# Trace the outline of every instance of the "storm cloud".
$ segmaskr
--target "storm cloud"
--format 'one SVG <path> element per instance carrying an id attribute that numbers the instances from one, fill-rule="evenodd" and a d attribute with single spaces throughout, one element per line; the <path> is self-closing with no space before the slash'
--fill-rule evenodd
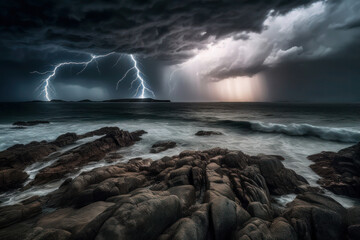
<path id="1" fill-rule="evenodd" d="M 101 0 L 89 1 L 76 0 L 50 1 L 24 0 L 22 1 L 4 1 L 0 4 L 1 44 L 15 48 L 23 46 L 44 48 L 46 46 L 58 47 L 75 51 L 91 52 L 97 54 L 113 51 L 127 53 L 136 53 L 172 64 L 181 62 L 192 56 L 191 50 L 203 47 L 209 40 L 209 36 L 214 36 L 218 39 L 235 32 L 247 31 L 252 32 L 260 32 L 263 28 L 263 23 L 270 10 L 282 13 L 312 1 L 305 1 L 273 0 L 261 1 L 257 0 L 249 1 L 196 1 L 192 0 L 174 1 L 163 0 L 141 1 L 114 0 L 108 1 Z"/>
<path id="2" fill-rule="evenodd" d="M 36 89 L 41 82 L 41 76 L 30 74 L 33 70 L 48 71 L 54 64 L 64 61 L 88 61 L 90 54 L 106 54 L 110 52 L 125 53 L 119 66 L 111 67 L 117 61 L 118 55 L 99 60 L 101 74 L 97 72 L 96 65 L 92 64 L 80 75 L 74 74 L 79 70 L 75 67 L 64 67 L 52 83 L 57 92 L 54 96 L 70 100 L 82 98 L 104 99 L 120 97 L 132 97 L 133 93 L 125 82 L 117 92 L 114 87 L 121 76 L 132 65 L 126 54 L 135 54 L 150 86 L 158 98 L 168 98 L 181 101 L 192 100 L 223 100 L 213 98 L 214 92 L 206 93 L 207 84 L 216 83 L 216 88 L 222 88 L 220 82 L 245 78 L 261 78 L 261 86 L 266 89 L 266 100 L 311 100 L 352 101 L 359 101 L 360 51 L 360 19 L 358 15 L 360 8 L 360 2 L 356 0 L 308 0 L 304 1 L 288 0 L 249 0 L 159 1 L 96 0 L 92 1 L 74 0 L 54 1 L 17 0 L 0 2 L 0 71 L 2 75 L 0 79 L 0 100 L 27 100 L 40 97 Z"/>

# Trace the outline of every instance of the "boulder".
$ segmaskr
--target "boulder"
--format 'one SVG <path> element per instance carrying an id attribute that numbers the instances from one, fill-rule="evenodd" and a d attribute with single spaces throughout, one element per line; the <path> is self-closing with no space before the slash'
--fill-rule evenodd
<path id="1" fill-rule="evenodd" d="M 309 239 L 313 236 L 317 239 L 342 239 L 346 231 L 344 219 L 344 213 L 347 213 L 340 204 L 330 198 L 317 194 L 311 193 L 307 193 L 303 195 L 300 195 L 290 204 L 288 209 L 284 212 L 283 217 L 287 219 L 297 233 L 299 239 Z"/>
<path id="2" fill-rule="evenodd" d="M 9 190 L 14 188 L 18 188 L 22 186 L 22 185 L 29 176 L 29 175 L 21 170 L 10 168 L 11 169 L 6 169 L 0 170 L 0 191 L 4 191 Z"/>
<path id="3" fill-rule="evenodd" d="M 14 122 L 13 125 L 16 126 L 32 126 L 40 124 L 47 124 L 51 123 L 48 121 L 37 120 L 33 121 L 22 121 Z"/>
<path id="4" fill-rule="evenodd" d="M 159 141 L 152 145 L 150 152 L 151 153 L 158 153 L 164 151 L 168 149 L 173 148 L 176 146 L 176 142 L 170 141 Z"/>
<path id="5" fill-rule="evenodd" d="M 39 227 L 38 226 L 35 230 L 24 239 L 27 240 L 46 240 L 50 239 L 59 240 L 67 240 L 71 238 L 71 233 L 67 231 L 59 229 L 53 229 L 47 228 L 49 229 L 43 229 Z"/>
<path id="6" fill-rule="evenodd" d="M 307 158 L 315 162 L 315 163 L 310 166 L 312 170 L 322 177 L 318 182 L 321 186 L 335 193 L 335 194 L 346 195 L 351 197 L 360 198 L 360 143 L 356 144 L 356 145 L 343 149 L 336 153 L 334 152 L 323 152 L 309 156 Z"/>
<path id="7" fill-rule="evenodd" d="M 269 229 L 274 240 L 280 240 L 297 239 L 297 237 L 296 233 L 294 229 L 285 218 L 279 217 L 275 219 L 274 220 L 271 224 Z"/>
<path id="8" fill-rule="evenodd" d="M 273 217 L 272 218 L 273 214 L 272 210 L 269 205 L 260 203 L 261 202 L 252 202 L 248 204 L 247 210 L 252 217 L 256 217 L 264 220 L 271 221 Z"/>
<path id="9" fill-rule="evenodd" d="M 260 154 L 258 156 L 251 158 L 251 163 L 258 165 L 261 172 L 261 174 L 264 178 L 266 182 L 268 188 L 271 194 L 278 195 L 293 193 L 300 193 L 304 191 L 303 185 L 309 185 L 305 178 L 297 174 L 292 170 L 285 168 L 281 161 L 278 157 L 271 155 L 264 155 Z"/>
<path id="10" fill-rule="evenodd" d="M 190 217 L 182 218 L 176 222 L 163 233 L 157 240 L 191 240 L 195 239 L 200 240 L 205 240 L 209 230 L 209 215 L 208 204 L 202 204 Z"/>
<path id="11" fill-rule="evenodd" d="M 119 199 L 116 205 L 115 210 L 112 214 L 101 226 L 96 236 L 96 240 L 111 239 L 153 239 L 157 237 L 181 217 L 181 201 L 177 196 L 171 195 L 162 196 L 152 192 L 149 190 L 141 190 L 133 192 L 131 195 L 126 195 Z"/>
<path id="12" fill-rule="evenodd" d="M 248 156 L 240 151 L 236 152 L 230 152 L 227 154 L 225 156 L 222 160 L 221 162 L 231 168 L 235 168 L 244 169 L 248 164 L 248 162 L 249 156 Z"/>
<path id="13" fill-rule="evenodd" d="M 201 130 L 195 133 L 196 136 L 203 136 L 218 135 L 222 135 L 222 133 L 217 131 L 207 131 Z"/>
<path id="14" fill-rule="evenodd" d="M 37 196 L 32 198 L 24 201 L 18 204 L 8 206 L 0 207 L 0 228 L 6 227 L 18 222 L 28 219 L 37 215 L 41 213 L 42 212 L 41 203 L 39 202 Z"/>
<path id="15" fill-rule="evenodd" d="M 100 201 L 91 204 L 79 209 L 67 208 L 59 209 L 40 218 L 37 223 L 37 226 L 46 229 L 55 229 L 55 228 L 64 230 L 71 233 L 75 234 L 81 230 L 84 226 L 91 222 L 97 216 L 103 212 L 115 203 L 105 202 Z"/>
<path id="16" fill-rule="evenodd" d="M 107 153 L 114 151 L 122 147 L 133 145 L 135 141 L 137 141 L 139 136 L 116 128 L 114 131 L 109 133 L 103 137 L 95 140 L 96 141 L 86 143 L 80 146 L 75 149 L 72 149 L 62 154 L 56 162 L 52 165 L 48 167 L 44 168 L 37 174 L 35 178 L 29 185 L 35 185 L 44 184 L 51 181 L 60 179 L 66 174 L 75 172 L 77 168 L 82 166 L 90 162 L 94 161 L 98 161 L 104 158 Z"/>
<path id="17" fill-rule="evenodd" d="M 236 212 L 237 206 L 235 202 L 230 200 L 225 197 L 218 197 L 212 201 L 210 205 L 210 211 L 212 222 L 212 226 L 214 230 L 214 235 L 215 239 L 229 239 L 232 232 L 236 229 L 237 225 L 237 217 Z"/>
<path id="18" fill-rule="evenodd" d="M 251 218 L 245 225 L 245 226 L 234 234 L 234 239 L 245 240 L 261 239 L 262 240 L 274 240 L 268 227 L 269 223 L 263 220 L 256 218 Z"/>

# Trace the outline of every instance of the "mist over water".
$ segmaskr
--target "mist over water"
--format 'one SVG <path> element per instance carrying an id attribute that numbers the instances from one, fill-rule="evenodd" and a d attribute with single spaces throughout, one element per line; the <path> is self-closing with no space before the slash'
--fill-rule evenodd
<path id="1" fill-rule="evenodd" d="M 284 165 L 296 171 L 314 185 L 319 178 L 308 166 L 313 163 L 307 159 L 308 155 L 325 151 L 336 151 L 352 145 L 360 140 L 360 105 L 355 104 L 351 105 L 267 103 L 5 103 L 0 103 L 0 152 L 15 144 L 25 144 L 32 141 L 53 140 L 58 136 L 67 132 L 84 133 L 106 126 L 116 126 L 122 129 L 130 131 L 142 129 L 148 132 L 141 141 L 130 147 L 120 149 L 119 153 L 124 156 L 119 161 L 127 161 L 132 158 L 137 157 L 149 158 L 156 160 L 164 156 L 178 155 L 182 150 L 203 150 L 215 147 L 219 147 L 242 151 L 251 155 L 256 155 L 260 153 L 281 155 L 285 158 Z M 4 204 L 11 204 L 32 195 L 49 193 L 60 185 L 61 181 L 42 186 L 38 189 L 31 189 L 21 193 L 14 192 L 0 195 L 0 201 Z M 149 153 L 151 145 L 159 140 L 171 140 L 177 142 L 177 147 L 157 154 Z M 29 120 L 47 120 L 52 123 L 17 129 L 13 129 L 12 122 Z M 209 130 L 220 131 L 224 135 L 204 137 L 194 136 L 198 130 Z M 83 167 L 78 173 L 69 177 L 74 177 L 82 172 L 101 166 L 114 164 L 101 161 Z M 31 165 L 26 170 L 32 178 L 44 166 L 38 165 Z M 345 206 L 352 206 L 354 201 L 348 197 L 335 197 Z M 283 197 L 285 202 L 293 196 Z M 84 142 L 79 142 L 71 148 Z"/>

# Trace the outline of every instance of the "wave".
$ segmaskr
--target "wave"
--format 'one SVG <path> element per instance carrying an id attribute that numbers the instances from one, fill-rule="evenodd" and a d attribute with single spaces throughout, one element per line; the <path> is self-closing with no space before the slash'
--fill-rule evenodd
<path id="1" fill-rule="evenodd" d="M 240 121 L 225 120 L 220 122 L 220 124 L 224 124 L 230 126 L 259 132 L 270 133 L 280 133 L 285 134 L 291 136 L 311 136 L 320 138 L 324 140 L 335 141 L 350 143 L 359 142 L 360 140 L 360 131 L 342 128 L 323 127 L 310 125 L 311 124 L 298 124 L 294 123 L 288 124 L 266 123 L 262 122 Z"/>

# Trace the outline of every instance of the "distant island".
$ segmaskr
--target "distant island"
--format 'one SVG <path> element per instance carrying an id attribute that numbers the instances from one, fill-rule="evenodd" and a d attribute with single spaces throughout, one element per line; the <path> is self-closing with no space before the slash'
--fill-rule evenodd
<path id="1" fill-rule="evenodd" d="M 94 101 L 87 99 L 82 100 L 78 101 L 67 101 L 59 99 L 54 99 L 49 102 L 111 102 L 109 103 L 114 102 L 172 102 L 169 100 L 162 100 L 150 98 L 125 98 L 123 99 L 112 99 L 101 101 Z M 46 102 L 48 101 L 36 100 L 34 100 L 32 101 L 29 102 Z"/>
<path id="2" fill-rule="evenodd" d="M 130 98 L 126 99 L 114 99 L 101 101 L 104 102 L 172 102 L 169 100 L 161 100 L 149 98 Z"/>

